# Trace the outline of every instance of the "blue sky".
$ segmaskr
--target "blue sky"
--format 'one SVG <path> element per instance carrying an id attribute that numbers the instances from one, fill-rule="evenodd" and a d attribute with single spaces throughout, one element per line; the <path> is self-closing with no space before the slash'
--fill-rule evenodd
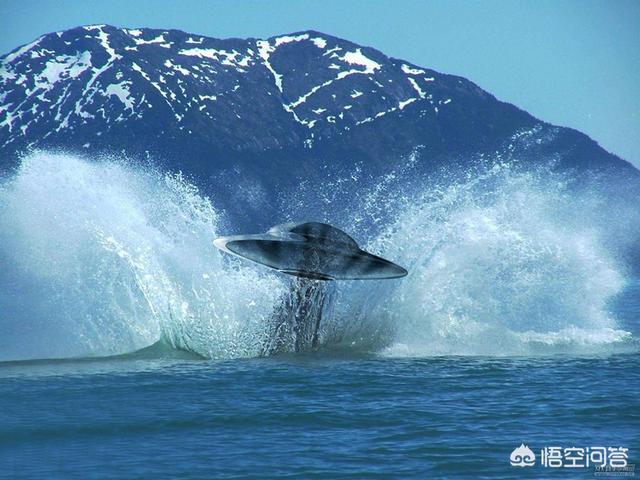
<path id="1" fill-rule="evenodd" d="M 446 73 L 458 74 L 470 79 L 502 100 L 510 102 L 549 122 L 578 129 L 588 134 L 608 150 L 640 166 L 640 0 L 467 0 L 398 0 L 394 1 L 368 0 L 277 1 L 127 0 L 82 1 L 78 0 L 0 0 L 0 52 L 5 53 L 47 32 L 56 31 L 83 24 L 108 23 L 116 26 L 174 28 L 215 37 L 263 37 L 307 29 L 314 29 L 376 48 L 389 55 Z"/>

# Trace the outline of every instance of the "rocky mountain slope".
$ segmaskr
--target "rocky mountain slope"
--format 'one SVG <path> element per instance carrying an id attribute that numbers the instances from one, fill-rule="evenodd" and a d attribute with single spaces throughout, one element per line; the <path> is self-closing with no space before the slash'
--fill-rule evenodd
<path id="1" fill-rule="evenodd" d="M 463 163 L 485 155 L 534 163 L 552 160 L 559 167 L 586 172 L 603 171 L 637 179 L 637 171 L 629 164 L 599 147 L 595 142 L 575 130 L 552 126 L 509 104 L 501 102 L 470 81 L 391 58 L 374 49 L 314 31 L 301 32 L 265 39 L 215 39 L 173 30 L 127 29 L 104 25 L 94 25 L 48 34 L 0 58 L 0 167 L 6 170 L 16 165 L 21 153 L 33 148 L 56 148 L 92 154 L 123 152 L 130 158 L 149 158 L 167 168 L 187 172 L 205 189 L 234 177 L 253 182 L 273 194 L 304 179 L 315 179 L 328 170 L 339 170 L 361 165 L 373 178 L 392 170 L 417 151 L 421 170 L 427 171 L 446 162 Z"/>

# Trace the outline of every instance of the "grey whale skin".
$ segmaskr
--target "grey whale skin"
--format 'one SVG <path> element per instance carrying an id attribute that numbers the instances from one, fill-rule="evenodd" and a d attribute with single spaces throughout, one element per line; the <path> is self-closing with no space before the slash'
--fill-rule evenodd
<path id="1" fill-rule="evenodd" d="M 214 240 L 214 246 L 226 252 L 253 261 L 290 275 L 315 280 L 366 280 L 399 278 L 407 275 L 407 271 L 394 263 L 360 249 L 354 239 L 338 228 L 319 222 L 306 222 L 304 223 L 292 223 L 274 226 L 266 234 L 245 235 L 221 237 Z"/>

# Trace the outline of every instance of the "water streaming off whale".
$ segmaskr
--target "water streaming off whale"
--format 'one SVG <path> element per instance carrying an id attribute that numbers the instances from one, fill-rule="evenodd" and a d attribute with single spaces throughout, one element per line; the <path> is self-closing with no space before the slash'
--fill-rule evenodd
<path id="1" fill-rule="evenodd" d="M 288 280 L 261 268 L 223 257 L 210 243 L 214 237 L 233 228 L 233 219 L 216 209 L 216 192 L 207 198 L 181 176 L 113 160 L 83 159 L 72 155 L 37 152 L 25 157 L 18 172 L 2 181 L 0 192 L 0 348 L 1 360 L 121 354 L 143 348 L 158 341 L 211 358 L 256 356 L 270 335 L 271 317 L 288 293 Z M 373 285 L 348 282 L 336 289 L 322 340 L 323 345 L 398 355 L 469 354 L 520 354 L 593 351 L 605 351 L 633 342 L 634 325 L 622 324 L 608 305 L 624 289 L 627 274 L 605 240 L 610 227 L 597 216 L 575 214 L 588 206 L 588 194 L 579 200 L 567 193 L 566 184 L 501 166 L 469 179 L 403 188 L 392 178 L 383 186 L 361 187 L 351 205 L 333 204 L 317 219 L 349 227 L 364 248 L 408 266 L 409 276 L 398 283 Z M 283 217 L 300 215 L 293 203 Z"/>

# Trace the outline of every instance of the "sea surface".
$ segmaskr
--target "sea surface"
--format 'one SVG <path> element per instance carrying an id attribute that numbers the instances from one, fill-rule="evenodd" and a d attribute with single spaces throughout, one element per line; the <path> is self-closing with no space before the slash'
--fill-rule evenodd
<path id="1" fill-rule="evenodd" d="M 510 467 L 509 454 L 523 442 L 537 453 L 546 446 L 577 447 L 629 447 L 631 464 L 640 460 L 640 354 L 625 354 L 591 357 L 559 356 L 551 358 L 501 358 L 481 357 L 387 358 L 319 353 L 275 358 L 218 361 L 187 359 L 123 359 L 7 364 L 0 366 L 0 454 L 3 478 L 257 478 L 593 478 L 593 468 Z"/>
<path id="2" fill-rule="evenodd" d="M 271 334 L 274 316 L 291 290 L 290 278 L 221 254 L 211 243 L 216 236 L 246 232 L 215 205 L 221 192 L 205 195 L 181 175 L 112 159 L 89 159 L 60 153 L 34 152 L 24 157 L 20 169 L 0 180 L 0 478 L 50 479 L 167 478 L 594 478 L 594 468 L 543 467 L 541 451 L 547 448 L 625 448 L 628 464 L 640 463 L 640 279 L 629 253 L 640 232 L 640 209 L 591 190 L 564 173 L 527 171 L 500 163 L 463 175 L 426 179 L 400 171 L 370 186 L 356 172 L 281 198 L 283 216 L 272 223 L 318 219 L 350 232 L 363 248 L 400 264 L 410 272 L 404 279 L 379 282 L 336 282 L 322 312 L 319 351 L 259 358 Z M 511 453 L 526 446 L 536 458 L 534 467 L 511 466 Z"/>

